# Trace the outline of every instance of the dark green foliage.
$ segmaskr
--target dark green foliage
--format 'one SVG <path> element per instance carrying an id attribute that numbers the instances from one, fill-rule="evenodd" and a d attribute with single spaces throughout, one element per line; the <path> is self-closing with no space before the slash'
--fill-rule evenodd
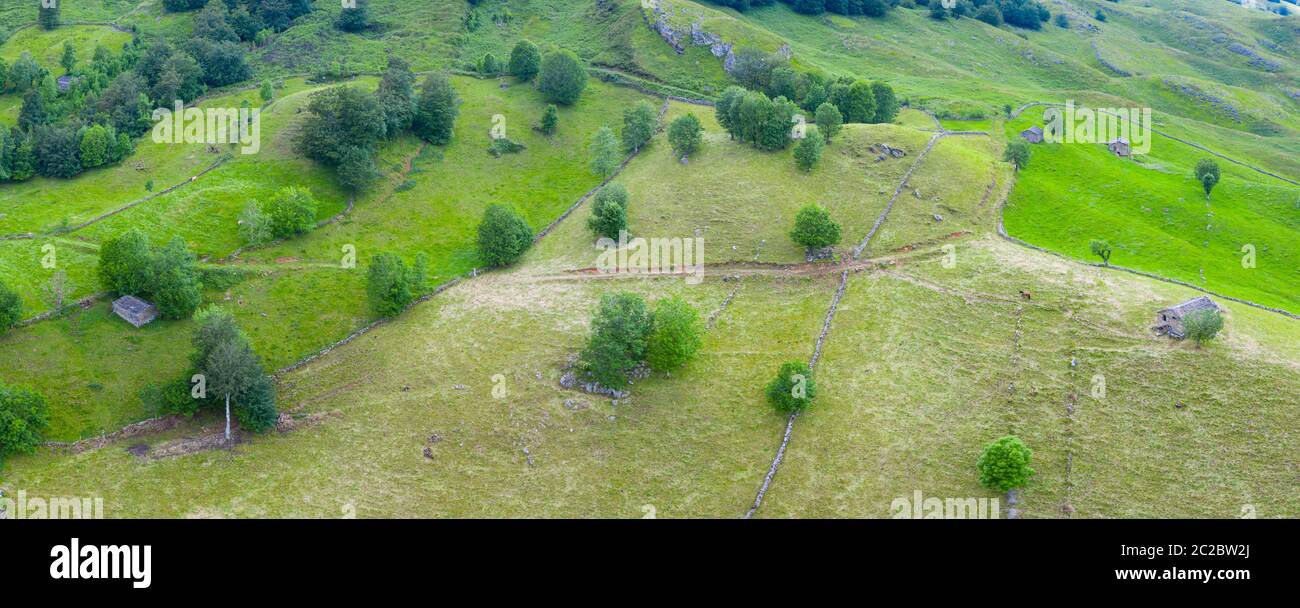
<path id="1" fill-rule="evenodd" d="M 786 60 L 776 55 L 770 55 L 753 48 L 743 48 L 736 52 L 730 72 L 733 78 L 744 88 L 757 91 L 767 91 L 771 84 L 773 71 L 786 64 Z"/>
<path id="2" fill-rule="evenodd" d="M 478 69 L 479 73 L 488 77 L 494 77 L 498 75 L 502 69 L 499 61 L 493 53 L 487 53 L 479 60 Z"/>
<path id="3" fill-rule="evenodd" d="M 828 143 L 838 134 L 842 127 L 843 121 L 842 115 L 836 106 L 830 103 L 823 103 L 816 108 L 815 118 L 816 123 Z"/>
<path id="4" fill-rule="evenodd" d="M 1106 266 L 1109 264 L 1109 260 L 1112 254 L 1112 247 L 1106 240 L 1092 240 L 1090 243 L 1090 250 L 1092 254 L 1100 258 Z"/>
<path id="5" fill-rule="evenodd" d="M 821 158 L 825 144 L 825 139 L 818 128 L 814 125 L 809 125 L 804 136 L 795 147 L 794 156 L 797 167 L 806 172 L 811 171 Z"/>
<path id="6" fill-rule="evenodd" d="M 1070 26 L 1070 22 L 1068 16 L 1064 13 L 1058 13 L 1054 18 L 1054 23 L 1059 27 L 1068 29 Z"/>
<path id="7" fill-rule="evenodd" d="M 375 175 L 373 163 L 373 149 L 387 133 L 387 118 L 377 96 L 349 86 L 328 88 L 315 94 L 308 105 L 309 115 L 303 124 L 298 143 L 300 149 L 305 155 L 335 168 L 342 183 L 352 190 L 363 188 Z"/>
<path id="8" fill-rule="evenodd" d="M 645 302 L 641 296 L 626 291 L 613 294 L 607 293 L 603 295 L 592 319 L 592 331 L 586 347 L 580 355 L 579 366 L 594 380 L 604 386 L 616 389 L 627 382 L 627 372 L 645 359 L 647 339 L 652 327 L 652 321 Z"/>
<path id="9" fill-rule="evenodd" d="M 417 263 L 409 266 L 393 252 L 381 252 L 371 260 L 368 271 L 367 284 L 367 293 L 372 311 L 379 316 L 392 317 L 402 312 L 425 288 L 424 263 L 421 257 L 417 256 Z"/>
<path id="10" fill-rule="evenodd" d="M 1030 158 L 1030 152 L 1029 144 L 1022 140 L 1017 139 L 1008 143 L 1007 147 L 1004 151 L 1003 160 L 1014 164 L 1017 169 L 1022 169 L 1027 166 Z"/>
<path id="11" fill-rule="evenodd" d="M 798 244 L 810 249 L 820 249 L 838 244 L 840 237 L 840 226 L 830 216 L 827 210 L 815 204 L 808 204 L 803 206 L 797 214 L 794 227 L 789 236 Z"/>
<path id="12" fill-rule="evenodd" d="M 477 230 L 477 240 L 479 256 L 487 266 L 506 266 L 517 260 L 532 244 L 534 235 L 524 219 L 510 207 L 498 204 L 491 204 L 487 208 Z"/>
<path id="13" fill-rule="evenodd" d="M 986 446 L 977 462 L 980 483 L 990 489 L 1002 492 L 1025 486 L 1035 471 L 1029 466 L 1032 458 L 1032 451 L 1020 440 L 1014 436 L 1005 436 Z"/>
<path id="14" fill-rule="evenodd" d="M 625 231 L 627 227 L 627 208 L 629 197 L 625 187 L 617 183 L 611 183 L 600 190 L 596 195 L 592 207 L 592 214 L 588 221 L 588 226 L 596 235 L 613 239 L 618 239 L 620 231 Z"/>
<path id="15" fill-rule="evenodd" d="M 772 379 L 766 387 L 765 393 L 769 402 L 779 413 L 791 413 L 804 410 L 811 404 L 816 395 L 816 387 L 811 370 L 806 363 L 798 361 L 787 361 L 781 365 L 776 377 Z"/>
<path id="16" fill-rule="evenodd" d="M 42 29 L 49 30 L 55 29 L 60 23 L 61 19 L 60 12 L 61 2 L 47 8 L 43 3 L 38 6 L 38 23 Z"/>
<path id="17" fill-rule="evenodd" d="M 679 368 L 694 357 L 702 345 L 702 326 L 698 312 L 680 297 L 671 297 L 658 301 L 652 319 L 652 328 L 647 340 L 646 360 L 653 369 L 661 371 L 671 371 Z"/>
<path id="18" fill-rule="evenodd" d="M 929 0 L 928 6 L 929 8 L 929 15 L 932 19 L 941 20 L 946 20 L 948 13 L 947 9 L 943 5 L 942 0 Z"/>
<path id="19" fill-rule="evenodd" d="M 21 319 L 22 315 L 22 302 L 18 293 L 8 287 L 4 283 L 0 282 L 0 335 L 1 335 L 18 323 Z"/>
<path id="20" fill-rule="evenodd" d="M 309 189 L 290 186 L 280 189 L 264 206 L 262 211 L 269 221 L 271 233 L 275 238 L 287 238 L 310 231 L 315 227 L 318 204 Z"/>
<path id="21" fill-rule="evenodd" d="M 518 42 L 512 50 L 509 62 L 509 72 L 522 81 L 530 81 L 539 73 L 541 66 L 541 55 L 537 46 L 526 39 Z"/>
<path id="22" fill-rule="evenodd" d="M 675 154 L 679 157 L 686 157 L 698 150 L 702 140 L 702 126 L 693 113 L 688 113 L 673 120 L 668 129 L 667 138 Z"/>
<path id="23" fill-rule="evenodd" d="M 831 101 L 840 110 L 845 123 L 868 123 L 874 121 L 876 114 L 876 108 L 875 93 L 868 81 L 856 81 L 851 83 L 839 82 L 832 86 L 831 93 Z"/>
<path id="24" fill-rule="evenodd" d="M 64 68 L 65 73 L 70 74 L 75 66 L 76 62 L 76 55 L 75 48 L 71 42 L 72 41 L 64 41 L 63 50 L 60 61 L 60 65 Z"/>
<path id="25" fill-rule="evenodd" d="M 461 101 L 455 92 L 446 74 L 436 73 L 426 77 L 419 97 L 413 127 L 414 132 L 425 141 L 437 145 L 443 145 L 451 141 L 455 121 L 458 114 Z"/>
<path id="26" fill-rule="evenodd" d="M 258 373 L 245 383 L 242 388 L 234 397 L 236 403 L 233 412 L 241 427 L 256 433 L 268 431 L 276 425 L 278 418 L 275 383 L 269 375 Z"/>
<path id="27" fill-rule="evenodd" d="M 197 258 L 186 246 L 185 241 L 178 236 L 172 239 L 167 245 L 153 252 L 151 277 L 152 283 L 150 290 L 153 303 L 157 306 L 160 316 L 166 319 L 181 319 L 190 317 L 202 301 L 202 288 L 196 266 Z"/>
<path id="28" fill-rule="evenodd" d="M 386 134 L 391 137 L 411 127 L 415 114 L 416 107 L 415 92 L 415 76 L 406 61 L 397 57 L 390 57 L 387 66 L 376 92 L 377 100 L 385 118 Z"/>
<path id="29" fill-rule="evenodd" d="M 562 105 L 570 105 L 576 102 L 585 88 L 587 81 L 587 74 L 581 60 L 571 51 L 564 49 L 547 54 L 540 67 L 538 88 L 549 101 Z"/>
<path id="30" fill-rule="evenodd" d="M 200 38 L 189 39 L 184 48 L 202 67 L 202 82 L 209 87 L 219 87 L 247 80 L 252 73 L 246 61 L 243 49 L 238 43 L 229 41 L 217 42 Z"/>
<path id="31" fill-rule="evenodd" d="M 758 149 L 770 151 L 783 149 L 789 145 L 794 116 L 798 109 L 793 103 L 783 97 L 772 100 L 760 91 L 747 91 L 738 100 L 729 98 L 727 125 L 735 138 L 753 145 Z"/>
<path id="32" fill-rule="evenodd" d="M 356 6 L 352 7 L 343 7 L 340 12 L 334 23 L 337 29 L 347 32 L 359 32 L 364 30 L 370 25 L 368 11 L 368 0 L 354 0 Z"/>
<path id="33" fill-rule="evenodd" d="M 44 176 L 66 178 L 74 176 L 83 170 L 80 158 L 80 140 L 77 128 L 70 124 L 58 126 L 43 126 L 36 129 L 33 136 L 34 145 L 33 150 L 36 172 Z"/>
<path id="34" fill-rule="evenodd" d="M 632 107 L 624 110 L 624 124 L 622 134 L 624 152 L 633 153 L 637 151 L 653 137 L 657 124 L 657 112 L 651 104 L 643 100 L 638 102 Z"/>
<path id="35" fill-rule="evenodd" d="M 48 406 L 44 397 L 39 393 L 27 387 L 13 386 L 0 383 L 0 462 L 7 454 L 32 453 L 39 444 L 41 435 L 48 426 Z"/>
<path id="36" fill-rule="evenodd" d="M 236 31 L 228 22 L 229 12 L 227 5 L 223 0 L 209 0 L 203 9 L 195 15 L 193 27 L 194 36 L 219 42 L 224 41 L 230 41 L 234 42 L 240 39 Z"/>
<path id="37" fill-rule="evenodd" d="M 1201 184 L 1208 200 L 1213 187 L 1220 181 L 1221 173 L 1217 162 L 1211 159 L 1200 159 L 1195 166 L 1195 174 L 1197 179 Z"/>
<path id="38" fill-rule="evenodd" d="M 104 288 L 117 295 L 132 295 L 143 296 L 149 292 L 152 284 L 150 272 L 152 254 L 147 236 L 137 228 L 133 228 L 104 242 L 100 249 L 98 275 Z"/>
<path id="39" fill-rule="evenodd" d="M 996 27 L 1001 25 L 1003 21 L 1002 15 L 996 5 L 990 3 L 982 6 L 977 10 L 974 16 L 976 19 L 989 25 Z"/>
<path id="40" fill-rule="evenodd" d="M 1220 312 L 1216 309 L 1201 309 L 1190 312 L 1183 317 L 1184 335 L 1197 343 L 1198 347 L 1215 338 L 1223 326 L 1223 320 Z"/>
<path id="41" fill-rule="evenodd" d="M 539 127 L 539 131 L 545 135 L 552 135 L 556 132 L 558 123 L 558 108 L 553 104 L 548 104 L 543 114 Z"/>
<path id="42" fill-rule="evenodd" d="M 1098 21 L 1105 22 L 1107 18 L 1104 12 L 1099 8 L 1095 11 L 1094 18 Z"/>
<path id="43" fill-rule="evenodd" d="M 517 153 L 527 148 L 524 144 L 517 142 L 506 137 L 493 138 L 489 148 L 489 153 L 496 157 L 499 157 L 505 154 Z"/>
<path id="44" fill-rule="evenodd" d="M 730 86 L 723 91 L 715 107 L 715 116 L 720 125 L 727 131 L 730 137 L 734 139 L 739 130 L 739 126 L 732 121 L 737 116 L 736 111 L 746 92 L 741 86 Z"/>
<path id="45" fill-rule="evenodd" d="M 891 123 L 896 116 L 899 109 L 899 104 L 892 88 L 888 84 L 879 81 L 875 81 L 870 84 L 873 95 L 875 104 L 873 123 Z"/>

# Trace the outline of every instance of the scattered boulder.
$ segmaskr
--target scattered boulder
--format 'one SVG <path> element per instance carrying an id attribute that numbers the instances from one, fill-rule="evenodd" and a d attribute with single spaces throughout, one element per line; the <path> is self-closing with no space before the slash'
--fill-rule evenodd
<path id="1" fill-rule="evenodd" d="M 829 247 L 821 248 L 811 248 L 807 250 L 805 258 L 807 262 L 812 262 L 820 260 L 829 259 L 833 258 L 834 252 L 833 246 Z"/>

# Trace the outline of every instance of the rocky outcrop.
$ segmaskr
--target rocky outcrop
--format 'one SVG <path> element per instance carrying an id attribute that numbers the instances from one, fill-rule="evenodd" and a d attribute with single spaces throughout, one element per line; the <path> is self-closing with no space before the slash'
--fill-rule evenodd
<path id="1" fill-rule="evenodd" d="M 723 60 L 723 68 L 730 75 L 736 59 L 734 43 L 725 41 L 720 35 L 704 30 L 699 21 L 693 22 L 686 31 L 673 27 L 669 21 L 670 14 L 656 1 L 652 0 L 650 6 L 653 17 L 643 11 L 643 16 L 652 30 L 673 47 L 677 54 L 684 54 L 687 42 L 695 46 L 706 46 L 712 55 Z M 793 55 L 786 43 L 777 50 L 777 54 L 787 60 Z"/>

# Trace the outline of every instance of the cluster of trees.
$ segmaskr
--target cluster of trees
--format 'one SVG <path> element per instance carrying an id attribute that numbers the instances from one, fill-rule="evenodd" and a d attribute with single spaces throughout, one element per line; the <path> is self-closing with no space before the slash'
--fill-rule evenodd
<path id="1" fill-rule="evenodd" d="M 817 15 L 827 12 L 850 16 L 863 15 L 874 17 L 883 16 L 891 8 L 897 4 L 896 0 L 781 0 L 797 12 L 812 15 Z M 710 0 L 716 4 L 732 8 L 742 12 L 752 7 L 760 7 L 773 5 L 775 0 Z"/>
<path id="2" fill-rule="evenodd" d="M 1051 15 L 1047 8 L 1035 0 L 958 0 L 952 8 L 945 8 L 941 0 L 928 0 L 929 15 L 934 19 L 943 20 L 951 17 L 959 19 L 963 17 L 972 17 L 993 26 L 1000 26 L 1003 22 L 1023 28 L 1037 30 L 1050 19 Z M 1060 27 L 1068 27 L 1068 17 L 1063 25 L 1058 21 Z"/>
<path id="3" fill-rule="evenodd" d="M 395 136 L 408 129 L 431 144 L 444 145 L 451 140 L 455 120 L 459 112 L 460 100 L 446 75 L 438 73 L 427 75 L 418 94 L 415 90 L 415 76 L 407 62 L 391 56 L 377 90 L 372 94 L 355 87 L 334 87 L 314 94 L 308 106 L 310 115 L 304 122 L 299 141 L 299 148 L 303 154 L 334 168 L 341 183 L 349 189 L 358 190 L 369 184 L 378 174 L 374 160 L 376 147 L 382 140 Z"/>
<path id="4" fill-rule="evenodd" d="M 192 101 L 208 89 L 246 80 L 250 73 L 239 36 L 231 24 L 231 14 L 222 0 L 213 0 L 195 16 L 194 36 L 176 47 L 161 39 L 146 40 L 137 36 L 116 56 L 101 46 L 96 48 L 89 64 L 79 65 L 73 45 L 65 44 L 61 64 L 69 80 L 62 90 L 53 75 L 25 52 L 11 67 L 0 61 L 0 79 L 4 89 L 23 95 L 17 127 L 0 134 L 0 181 L 22 181 L 36 175 L 67 178 L 92 168 L 121 161 L 133 152 L 135 139 L 150 129 L 153 107 L 170 107 L 176 100 Z"/>
<path id="5" fill-rule="evenodd" d="M 214 2 L 220 4 L 226 15 L 226 27 L 222 28 L 231 30 L 241 41 L 255 41 L 262 30 L 282 31 L 288 28 L 293 20 L 312 11 L 310 0 L 163 0 L 164 8 L 170 12 L 183 12 L 202 8 L 206 10 L 213 9 Z M 357 0 L 358 8 L 366 0 Z M 198 25 L 196 21 L 196 36 L 198 33 Z"/>
<path id="6" fill-rule="evenodd" d="M 262 245 L 277 239 L 289 238 L 312 230 L 316 225 L 316 218 L 318 203 L 309 189 L 290 186 L 283 188 L 264 203 L 250 202 L 238 217 L 238 233 L 244 243 L 253 246 Z"/>
<path id="7" fill-rule="evenodd" d="M 628 373 L 644 361 L 654 370 L 669 372 L 682 366 L 694 357 L 702 344 L 702 325 L 698 312 L 682 299 L 675 297 L 660 299 L 652 313 L 642 296 L 628 292 L 603 294 L 593 315 L 591 335 L 579 358 L 579 368 L 592 379 L 606 387 L 616 388 L 628 381 Z"/>
<path id="8" fill-rule="evenodd" d="M 417 253 L 410 266 L 396 254 L 391 252 L 381 252 L 371 260 L 368 271 L 367 284 L 367 294 L 372 311 L 379 316 L 392 317 L 402 312 L 410 303 L 423 294 L 427 287 L 427 257 L 423 252 Z"/>
<path id="9" fill-rule="evenodd" d="M 105 289 L 117 295 L 133 295 L 153 302 L 164 319 L 186 319 L 198 308 L 202 299 L 200 274 L 196 265 L 196 257 L 178 235 L 162 247 L 151 246 L 148 236 L 137 228 L 133 228 L 104 242 L 100 249 L 98 268 L 98 276 Z"/>
<path id="10" fill-rule="evenodd" d="M 627 231 L 627 210 L 629 199 L 629 193 L 623 185 L 618 183 L 610 183 L 597 192 L 594 198 L 591 215 L 588 220 L 588 226 L 597 237 L 604 237 L 617 240 L 621 231 Z"/>
<path id="11" fill-rule="evenodd" d="M 6 455 L 18 453 L 31 453 L 39 444 L 41 435 L 48 426 L 48 406 L 44 396 L 28 387 L 8 385 L 0 382 L 0 464 Z"/>
<path id="12" fill-rule="evenodd" d="M 278 418 L 275 381 L 265 372 L 262 362 L 253 350 L 248 339 L 229 311 L 212 303 L 194 313 L 195 328 L 192 337 L 191 370 L 162 388 L 160 410 L 164 413 L 190 415 L 209 407 L 224 406 L 226 420 L 225 437 L 230 440 L 232 414 L 242 428 L 255 432 L 263 432 L 274 427 Z"/>
<path id="13" fill-rule="evenodd" d="M 799 74 L 788 68 L 776 68 L 766 87 L 770 91 L 785 91 L 773 98 L 763 91 L 732 86 L 723 91 L 716 107 L 716 118 L 732 138 L 751 143 L 763 150 L 783 149 L 789 144 L 796 116 L 806 112 L 815 116 L 823 138 L 827 141 L 837 133 L 843 123 L 889 123 L 896 117 L 900 104 L 892 88 L 884 82 L 872 82 L 842 78 L 832 81 L 814 72 Z"/>

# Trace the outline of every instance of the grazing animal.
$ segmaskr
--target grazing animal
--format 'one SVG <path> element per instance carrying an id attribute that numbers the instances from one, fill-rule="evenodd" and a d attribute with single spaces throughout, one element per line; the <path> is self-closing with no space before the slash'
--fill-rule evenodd
<path id="1" fill-rule="evenodd" d="M 1031 300 L 1032 296 L 1031 292 L 1023 290 L 1019 290 L 1019 294 L 1023 299 L 1027 300 Z"/>

